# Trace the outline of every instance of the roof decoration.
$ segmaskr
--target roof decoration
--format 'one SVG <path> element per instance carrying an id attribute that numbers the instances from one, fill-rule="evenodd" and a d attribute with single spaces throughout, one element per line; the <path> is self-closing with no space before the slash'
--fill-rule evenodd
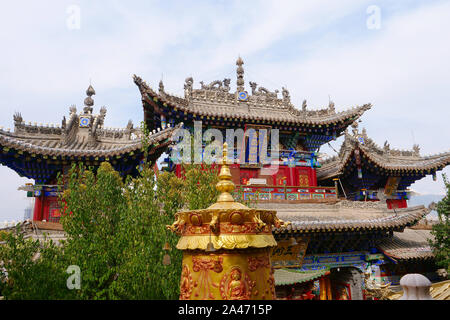
<path id="1" fill-rule="evenodd" d="M 276 286 L 285 285 L 293 285 L 316 280 L 330 273 L 331 272 L 327 269 L 308 271 L 301 271 L 293 269 L 289 269 L 274 269 L 274 277 Z"/>
<path id="2" fill-rule="evenodd" d="M 345 127 L 371 108 L 371 104 L 366 104 L 341 112 L 336 112 L 334 103 L 330 101 L 329 107 L 319 110 L 307 110 L 305 100 L 300 111 L 291 102 L 289 91 L 284 86 L 281 91 L 281 98 L 278 90 L 272 91 L 260 86 L 255 82 L 249 82 L 251 89 L 251 94 L 247 94 L 244 85 L 244 75 L 243 60 L 239 57 L 236 62 L 237 68 L 236 92 L 230 92 L 230 79 L 216 80 L 208 84 L 200 82 L 201 88 L 194 89 L 194 79 L 190 77 L 186 78 L 184 86 L 184 97 L 178 97 L 167 93 L 160 89 L 158 94 L 139 77 L 134 75 L 134 81 L 140 90 L 144 104 L 144 108 L 149 106 L 158 113 L 164 113 L 162 106 L 174 110 L 201 117 L 208 117 L 237 118 L 245 120 L 277 122 L 285 125 L 330 126 L 346 121 Z"/>
<path id="3" fill-rule="evenodd" d="M 244 85 L 244 80 L 243 76 L 244 74 L 244 70 L 242 66 L 244 63 L 241 57 L 239 56 L 236 62 L 237 67 L 238 65 L 237 72 L 237 90 L 238 92 L 243 91 L 245 90 Z"/>

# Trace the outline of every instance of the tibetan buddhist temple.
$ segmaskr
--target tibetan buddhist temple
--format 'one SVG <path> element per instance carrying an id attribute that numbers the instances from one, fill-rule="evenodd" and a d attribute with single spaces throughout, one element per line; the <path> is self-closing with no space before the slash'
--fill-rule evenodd
<path id="1" fill-rule="evenodd" d="M 94 114 L 93 106 L 94 102 L 92 97 L 95 93 L 94 88 L 90 85 L 87 90 L 83 109 L 78 113 L 76 106 L 72 104 L 68 118 L 64 117 L 60 125 L 38 124 L 25 121 L 20 113 L 14 114 L 14 131 L 0 129 L 0 163 L 7 166 L 17 172 L 20 176 L 33 179 L 35 184 L 24 188 L 30 196 L 35 197 L 33 220 L 55 222 L 59 221 L 60 213 L 57 194 L 57 173 L 66 174 L 74 163 L 82 163 L 88 166 L 98 167 L 102 161 L 109 161 L 122 176 L 137 174 L 137 168 L 143 157 L 141 138 L 141 130 L 134 127 L 130 120 L 125 128 L 105 128 L 104 124 L 107 108 L 101 107 L 98 114 Z M 171 143 L 170 138 L 172 133 L 176 128 L 165 127 L 164 129 L 155 128 L 150 136 L 149 160 L 154 161 L 160 156 L 166 146 Z"/>
<path id="2" fill-rule="evenodd" d="M 201 150 L 193 155 L 202 162 L 213 140 L 204 139 L 209 130 L 227 138 L 227 177 L 236 187 L 231 193 L 240 209 L 246 212 L 268 212 L 289 223 L 273 226 L 271 231 L 276 244 L 270 245 L 270 263 L 276 291 L 263 297 L 280 299 L 361 300 L 373 295 L 375 282 L 380 286 L 397 285 L 401 276 L 411 271 L 425 274 L 433 282 L 436 275 L 433 255 L 420 230 L 410 229 L 431 211 L 432 206 L 408 206 L 411 184 L 427 175 L 435 177 L 437 172 L 450 164 L 450 152 L 429 156 L 421 156 L 419 145 L 405 151 L 391 148 L 387 141 L 381 148 L 368 136 L 366 130 L 358 131 L 359 118 L 373 107 L 370 103 L 338 111 L 332 101 L 323 109 L 311 109 L 305 99 L 301 106 L 295 106 L 286 87 L 272 91 L 252 81 L 245 85 L 243 60 L 239 57 L 236 62 L 236 80 L 233 86 L 230 78 L 195 85 L 192 77 L 185 78 L 183 97 L 166 92 L 162 80 L 157 91 L 135 74 L 133 79 L 140 93 L 146 127 L 152 131 L 150 157 L 153 163 L 164 153 L 169 155 L 162 160 L 163 169 L 183 175 L 182 165 L 177 160 L 178 127 L 191 134 Z M 81 162 L 94 167 L 107 160 L 123 175 L 134 175 L 143 156 L 140 129 L 134 128 L 130 121 L 124 129 L 108 129 L 103 126 L 106 112 L 104 106 L 94 115 L 92 95 L 96 93 L 90 85 L 82 112 L 71 106 L 68 119 L 64 118 L 60 126 L 25 123 L 20 114 L 14 115 L 14 131 L 0 130 L 0 162 L 23 176 L 36 180 L 30 191 L 35 198 L 34 220 L 58 221 L 55 188 L 57 172 L 65 173 L 72 164 Z M 320 147 L 342 136 L 345 140 L 336 156 L 323 160 L 319 155 Z M 200 228 L 200 219 L 213 222 L 208 210 L 188 213 L 198 215 L 187 225 Z M 183 279 L 194 270 L 191 248 L 179 245 L 189 263 Z M 207 246 L 210 232 L 207 228 L 201 249 Z M 212 164 L 220 166 L 222 161 L 220 150 Z M 228 211 L 229 217 L 216 223 L 228 222 L 233 213 Z M 216 250 L 226 250 L 213 241 Z M 235 272 L 236 281 L 243 278 Z M 186 298 L 202 298 L 190 294 Z M 223 299 L 229 298 L 227 294 L 220 294 Z M 199 142 L 195 140 L 196 135 L 201 135 Z M 218 298 L 219 292 L 210 292 Z"/>

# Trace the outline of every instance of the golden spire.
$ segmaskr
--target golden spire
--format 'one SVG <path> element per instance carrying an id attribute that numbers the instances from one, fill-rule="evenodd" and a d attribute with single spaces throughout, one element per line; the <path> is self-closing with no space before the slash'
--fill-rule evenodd
<path id="1" fill-rule="evenodd" d="M 235 186 L 232 181 L 232 176 L 230 170 L 228 166 L 228 157 L 227 159 L 228 149 L 227 151 L 228 146 L 226 142 L 223 145 L 223 155 L 222 166 L 219 175 L 219 181 L 216 185 L 216 189 L 221 193 L 218 198 L 217 202 L 235 202 L 230 192 L 234 190 Z"/>
<path id="2" fill-rule="evenodd" d="M 233 197 L 230 193 L 235 189 L 235 185 L 232 181 L 232 176 L 230 170 L 228 166 L 228 144 L 225 142 L 223 145 L 223 149 L 222 166 L 219 173 L 219 181 L 216 185 L 216 188 L 220 193 L 216 203 L 212 204 L 208 209 L 237 209 L 235 210 L 250 209 L 244 205 L 240 203 L 235 201 Z"/>

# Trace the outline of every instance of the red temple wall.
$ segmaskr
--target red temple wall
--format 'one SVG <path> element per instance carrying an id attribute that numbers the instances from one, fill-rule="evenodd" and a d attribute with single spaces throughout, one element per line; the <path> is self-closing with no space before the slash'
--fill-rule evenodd
<path id="1" fill-rule="evenodd" d="M 266 185 L 307 186 L 317 186 L 316 168 L 307 167 L 297 167 L 279 166 L 278 171 L 272 175 L 260 175 L 260 168 L 243 168 L 238 164 L 231 164 L 230 169 L 233 181 L 237 185 L 247 185 L 248 181 L 253 178 L 266 179 Z M 176 176 L 179 177 L 182 175 L 181 165 L 177 164 L 175 171 Z"/>

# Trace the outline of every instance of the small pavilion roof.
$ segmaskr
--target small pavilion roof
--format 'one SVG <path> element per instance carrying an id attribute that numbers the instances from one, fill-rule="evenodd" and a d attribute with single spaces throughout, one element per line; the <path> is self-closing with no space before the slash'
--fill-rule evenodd
<path id="1" fill-rule="evenodd" d="M 375 144 L 373 140 L 368 137 L 364 128 L 360 135 L 355 124 L 352 134 L 345 133 L 345 138 L 338 155 L 326 160 L 321 163 L 322 167 L 317 169 L 317 177 L 319 181 L 334 178 L 342 174 L 347 166 L 353 158 L 354 152 L 357 149 L 361 151 L 362 155 L 375 165 L 385 170 L 396 171 L 423 171 L 429 173 L 442 169 L 450 163 L 450 151 L 434 155 L 426 156 L 420 156 L 420 149 L 418 145 L 414 145 L 412 150 L 405 150 L 391 149 L 387 141 L 382 148 Z"/>
<path id="2" fill-rule="evenodd" d="M 258 203 L 257 207 L 263 209 L 268 209 L 277 210 L 277 217 L 285 221 L 289 221 L 292 223 L 286 227 L 274 230 L 275 234 L 298 233 L 327 232 L 336 232 L 386 230 L 402 231 L 405 227 L 413 225 L 432 210 L 423 206 L 418 206 L 393 210 L 387 208 L 386 203 L 381 201 L 371 202 L 341 200 L 336 203 L 283 203 Z"/>
<path id="3" fill-rule="evenodd" d="M 14 131 L 0 129 L 0 146 L 4 151 L 10 149 L 35 155 L 66 157 L 103 157 L 120 156 L 142 148 L 142 134 L 140 128 L 134 128 L 131 119 L 125 128 L 103 128 L 106 111 L 105 107 L 101 108 L 99 114 L 93 114 L 93 107 L 94 102 L 91 96 L 95 94 L 95 90 L 90 85 L 86 92 L 88 96 L 85 100 L 85 105 L 82 112 L 78 113 L 75 106 L 71 106 L 68 121 L 64 116 L 61 125 L 38 125 L 25 122 L 19 112 L 14 115 Z M 149 143 L 156 144 L 169 139 L 176 127 L 168 127 L 163 129 L 154 130 L 149 137 Z"/>

